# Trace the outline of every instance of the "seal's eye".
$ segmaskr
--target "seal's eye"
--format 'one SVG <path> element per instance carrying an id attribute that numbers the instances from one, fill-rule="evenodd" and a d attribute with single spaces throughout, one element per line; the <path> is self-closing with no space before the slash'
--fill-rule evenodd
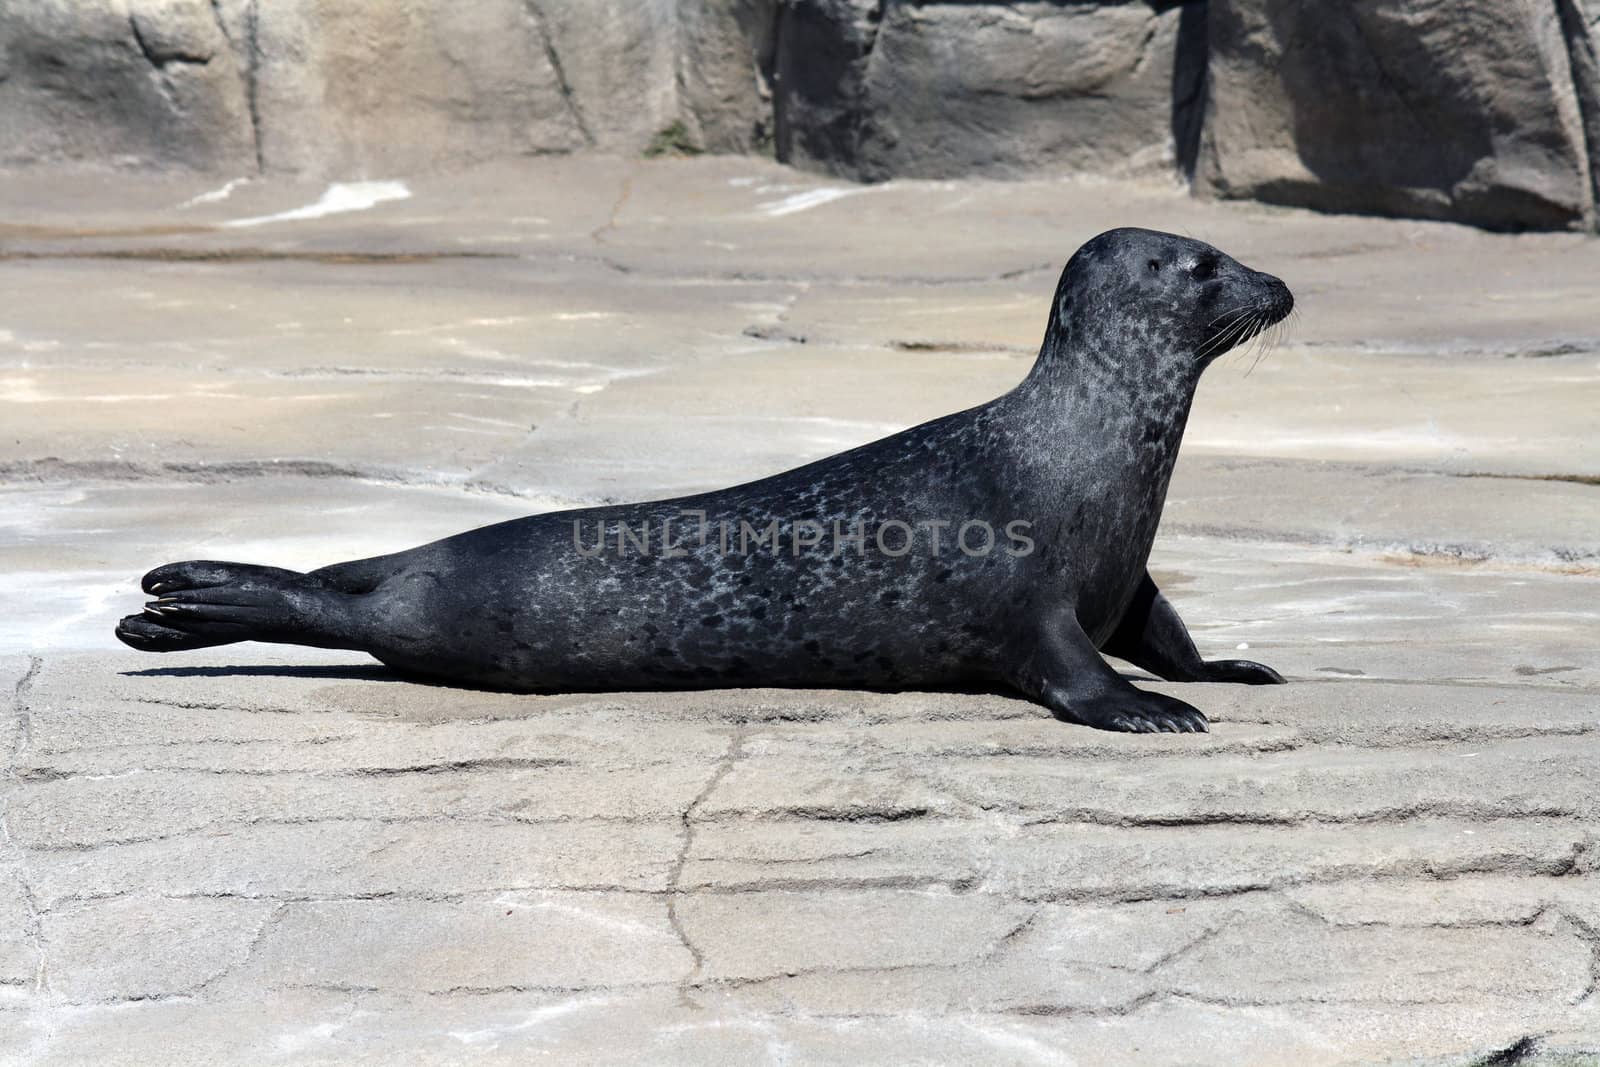
<path id="1" fill-rule="evenodd" d="M 1150 273 L 1156 273 L 1160 271 L 1161 265 L 1160 261 L 1156 259 L 1150 259 L 1147 263 L 1147 268 Z"/>
<path id="2" fill-rule="evenodd" d="M 1196 280 L 1203 281 L 1209 280 L 1215 276 L 1217 265 L 1216 260 L 1208 257 L 1198 261 L 1192 270 L 1192 275 Z"/>

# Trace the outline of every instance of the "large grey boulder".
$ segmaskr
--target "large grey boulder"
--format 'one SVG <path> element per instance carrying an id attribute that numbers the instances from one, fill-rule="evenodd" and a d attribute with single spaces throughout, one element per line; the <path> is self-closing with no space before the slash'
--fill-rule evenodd
<path id="1" fill-rule="evenodd" d="M 677 79 L 685 133 L 696 147 L 709 152 L 772 154 L 773 142 L 773 100 L 771 84 L 779 0 L 680 0 L 678 7 L 679 42 Z"/>
<path id="2" fill-rule="evenodd" d="M 546 54 L 547 25 L 513 0 L 493 0 L 448 6 L 425 0 L 390 0 L 380 5 L 350 4 L 332 0 L 223 0 L 236 43 L 247 57 L 259 130 L 262 169 L 353 175 L 392 173 L 521 153 L 569 151 L 586 145 L 582 124 L 563 94 L 560 77 Z"/>
<path id="3" fill-rule="evenodd" d="M 264 169 L 351 174 L 440 168 L 500 157 L 594 149 L 637 152 L 674 114 L 674 0 L 475 0 L 468 4 L 433 0 L 386 0 L 381 4 L 353 4 L 340 0 L 221 0 L 239 48 L 251 57 Z"/>
<path id="4" fill-rule="evenodd" d="M 208 0 L 6 0 L 0 7 L 0 164 L 61 160 L 154 165 L 176 164 L 206 169 L 255 169 L 254 138 L 242 66 Z"/>
<path id="5" fill-rule="evenodd" d="M 1170 166 L 1181 13 L 1142 3 L 902 3 L 879 0 L 805 0 L 781 6 L 772 32 L 774 115 L 778 159 L 870 181 L 897 175 L 936 177 L 975 173 L 1004 175 L 1055 169 L 1115 175 Z"/>
<path id="6" fill-rule="evenodd" d="M 1586 142 L 1588 168 L 1594 205 L 1593 216 L 1600 216 L 1600 57 L 1597 53 L 1596 36 L 1600 29 L 1600 15 L 1587 15 L 1582 0 L 1555 0 L 1568 52 L 1571 73 Z M 1600 217 L 1591 217 L 1591 223 L 1600 223 Z"/>
<path id="7" fill-rule="evenodd" d="M 1573 64 L 1572 51 L 1590 45 L 1576 0 L 1390 0 L 1384 3 L 1307 4 L 1298 0 L 1209 0 L 1209 94 L 1197 178 L 1203 192 L 1326 209 L 1454 219 L 1497 228 L 1558 228 L 1592 223 L 1595 199 L 1585 129 L 1583 77 L 1594 77 Z"/>

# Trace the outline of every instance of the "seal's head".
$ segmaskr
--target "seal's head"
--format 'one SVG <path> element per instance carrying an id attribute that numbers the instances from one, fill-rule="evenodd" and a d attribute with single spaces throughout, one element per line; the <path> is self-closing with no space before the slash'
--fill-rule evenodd
<path id="1" fill-rule="evenodd" d="M 1173 234 L 1134 228 L 1119 228 L 1102 233 L 1084 244 L 1069 261 L 1058 285 L 1048 335 L 1058 344 L 1093 347 L 1147 360 L 1171 361 L 1197 369 L 1288 316 L 1295 305 L 1290 291 L 1280 279 L 1246 267 L 1209 244 Z"/>

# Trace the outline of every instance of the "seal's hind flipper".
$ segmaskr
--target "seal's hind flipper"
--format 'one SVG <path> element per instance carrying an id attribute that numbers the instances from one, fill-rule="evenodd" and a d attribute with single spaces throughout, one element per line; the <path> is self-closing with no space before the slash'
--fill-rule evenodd
<path id="1" fill-rule="evenodd" d="M 142 615 L 124 617 L 115 634 L 130 647 L 159 652 L 198 648 L 249 640 L 327 647 L 347 647 L 349 614 L 345 595 L 300 572 L 271 567 L 215 561 L 189 561 L 161 566 L 145 575 L 141 588 L 157 598 L 146 605 Z"/>
<path id="2" fill-rule="evenodd" d="M 231 643 L 245 638 L 241 636 L 205 635 L 188 632 L 166 625 L 142 614 L 128 615 L 120 620 L 114 634 L 125 644 L 140 651 L 155 652 L 167 652 L 202 648 Z"/>
<path id="3" fill-rule="evenodd" d="M 171 592 L 233 585 L 250 588 L 266 586 L 275 588 L 305 580 L 305 574 L 281 568 L 211 560 L 193 560 L 167 564 L 152 570 L 142 578 L 141 587 L 144 592 L 158 596 Z"/>

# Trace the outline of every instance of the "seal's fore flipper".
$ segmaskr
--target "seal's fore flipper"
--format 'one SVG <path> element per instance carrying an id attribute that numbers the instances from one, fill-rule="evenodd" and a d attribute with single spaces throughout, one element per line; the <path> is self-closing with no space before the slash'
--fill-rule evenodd
<path id="1" fill-rule="evenodd" d="M 1202 659 L 1185 625 L 1170 602 L 1161 593 L 1147 571 L 1118 627 L 1101 648 L 1104 653 L 1118 657 L 1165 680 L 1180 682 L 1232 682 L 1244 684 L 1283 684 L 1286 680 L 1273 669 L 1257 662 L 1241 659 L 1206 661 Z"/>
<path id="2" fill-rule="evenodd" d="M 1179 699 L 1138 689 L 1109 666 L 1084 632 L 1070 607 L 1046 614 L 1037 645 L 1030 659 L 1007 681 L 1046 706 L 1060 720 L 1118 732 L 1208 732 L 1208 718 L 1195 707 Z"/>

